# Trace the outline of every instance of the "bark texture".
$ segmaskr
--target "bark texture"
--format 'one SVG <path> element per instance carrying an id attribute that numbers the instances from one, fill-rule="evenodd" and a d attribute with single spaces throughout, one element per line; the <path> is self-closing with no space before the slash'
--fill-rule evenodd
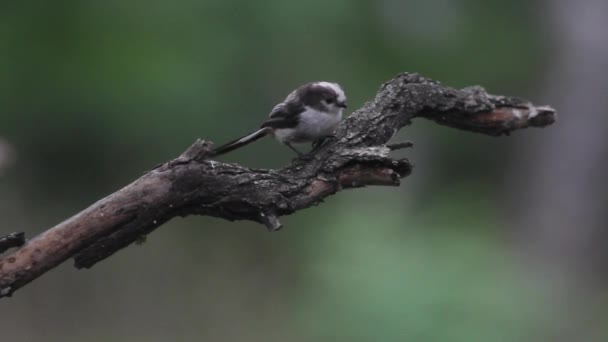
<path id="1" fill-rule="evenodd" d="M 0 259 L 0 297 L 9 296 L 16 290 L 72 256 L 77 268 L 88 268 L 146 235 L 175 216 L 206 215 L 232 220 L 250 220 L 262 223 L 272 232 L 281 228 L 279 217 L 319 204 L 325 198 L 343 189 L 375 185 L 399 185 L 400 179 L 410 174 L 412 166 L 407 159 L 392 159 L 389 154 L 392 150 L 410 146 L 406 143 L 387 144 L 396 132 L 417 117 L 424 117 L 446 126 L 497 136 L 531 126 L 543 127 L 555 121 L 555 111 L 549 107 L 535 106 L 519 98 L 489 95 L 482 87 L 471 87 L 459 90 L 447 87 L 414 73 L 403 73 L 381 86 L 375 98 L 344 120 L 329 141 L 313 151 L 307 158 L 294 160 L 291 164 L 280 170 L 252 169 L 237 164 L 220 162 L 208 159 L 211 143 L 199 140 L 177 158 L 159 166 L 120 190 L 95 203 L 80 213 L 35 237 L 20 248 Z"/>

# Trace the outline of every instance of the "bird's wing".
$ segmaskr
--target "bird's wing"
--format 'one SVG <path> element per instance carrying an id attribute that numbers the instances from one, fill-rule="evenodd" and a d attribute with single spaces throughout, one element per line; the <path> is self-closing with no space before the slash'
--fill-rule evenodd
<path id="1" fill-rule="evenodd" d="M 276 105 L 272 110 L 269 115 L 270 119 L 271 118 L 279 116 L 284 116 L 288 114 L 290 107 L 294 107 L 294 106 L 298 101 L 297 88 L 296 90 L 292 91 L 285 99 L 284 101 Z"/>
<path id="2" fill-rule="evenodd" d="M 307 109 L 298 101 L 296 91 L 294 91 L 288 95 L 284 102 L 277 104 L 270 113 L 268 119 L 260 127 L 285 128 L 292 128 L 297 126 L 299 114 Z"/>

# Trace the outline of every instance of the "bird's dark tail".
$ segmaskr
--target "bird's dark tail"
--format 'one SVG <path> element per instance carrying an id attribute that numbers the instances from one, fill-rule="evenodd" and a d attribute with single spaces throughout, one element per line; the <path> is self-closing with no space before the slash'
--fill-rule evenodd
<path id="1" fill-rule="evenodd" d="M 212 156 L 216 156 L 227 153 L 234 150 L 253 142 L 271 133 L 272 129 L 269 127 L 265 127 L 257 130 L 249 134 L 229 142 L 216 148 L 212 152 Z"/>

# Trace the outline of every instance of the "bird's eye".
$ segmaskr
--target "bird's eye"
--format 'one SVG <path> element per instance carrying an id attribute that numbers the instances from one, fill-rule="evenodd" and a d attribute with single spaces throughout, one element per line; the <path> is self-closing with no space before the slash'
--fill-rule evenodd
<path id="1" fill-rule="evenodd" d="M 331 98 L 328 98 L 324 101 L 329 104 L 330 104 L 334 102 L 335 101 Z"/>

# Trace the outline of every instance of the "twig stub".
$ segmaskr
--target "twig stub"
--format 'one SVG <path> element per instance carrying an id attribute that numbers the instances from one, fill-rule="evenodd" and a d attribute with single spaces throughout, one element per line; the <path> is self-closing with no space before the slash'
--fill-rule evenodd
<path id="1" fill-rule="evenodd" d="M 25 242 L 25 234 L 22 232 L 14 232 L 16 233 L 11 233 L 3 237 L 0 237 L 0 254 L 11 248 L 15 247 L 19 247 L 23 245 Z"/>

